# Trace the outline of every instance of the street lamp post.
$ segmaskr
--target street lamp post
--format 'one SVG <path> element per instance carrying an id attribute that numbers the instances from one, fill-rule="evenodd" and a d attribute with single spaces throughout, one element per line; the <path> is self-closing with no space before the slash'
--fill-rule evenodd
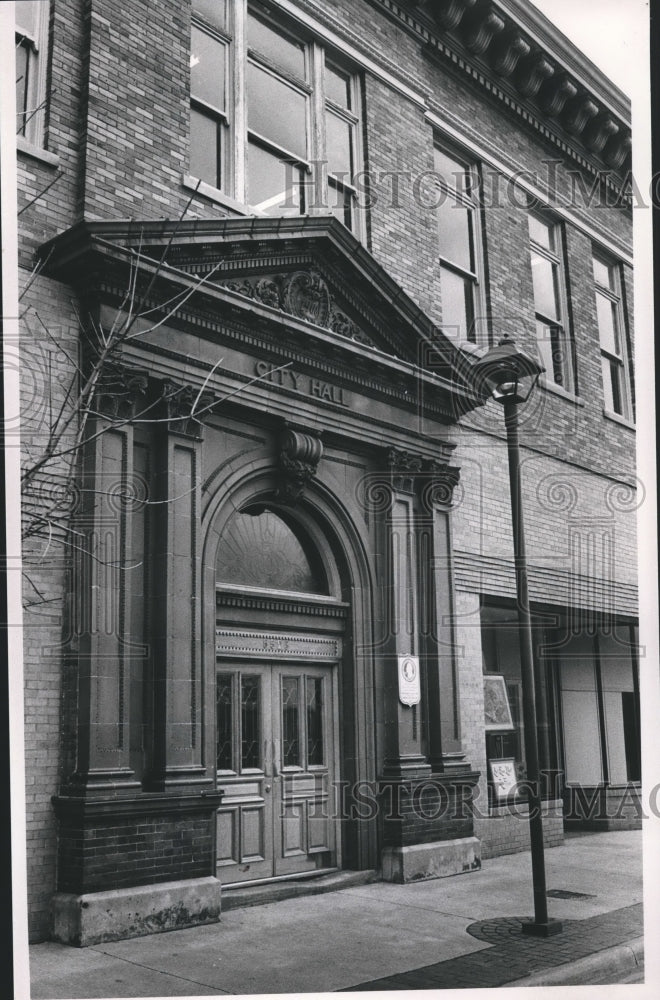
<path id="1" fill-rule="evenodd" d="M 531 619 L 529 602 L 520 470 L 518 417 L 518 405 L 528 399 L 543 369 L 534 358 L 517 348 L 513 341 L 506 335 L 496 347 L 487 352 L 474 366 L 475 385 L 480 396 L 494 398 L 503 405 L 507 441 L 517 602 L 527 781 L 534 906 L 534 920 L 522 923 L 522 931 L 527 934 L 546 937 L 562 932 L 561 921 L 548 917 L 547 904 L 537 726 L 536 695 L 533 660 Z"/>

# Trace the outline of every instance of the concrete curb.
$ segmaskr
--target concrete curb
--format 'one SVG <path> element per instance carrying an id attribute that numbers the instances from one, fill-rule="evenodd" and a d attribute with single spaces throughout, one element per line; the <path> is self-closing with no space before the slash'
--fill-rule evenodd
<path id="1" fill-rule="evenodd" d="M 636 968 L 643 964 L 644 954 L 644 938 L 640 937 L 618 945 L 598 951 L 581 959 L 539 972 L 527 977 L 506 983 L 506 987 L 517 987 L 603 984 L 607 982 L 607 978 Z"/>

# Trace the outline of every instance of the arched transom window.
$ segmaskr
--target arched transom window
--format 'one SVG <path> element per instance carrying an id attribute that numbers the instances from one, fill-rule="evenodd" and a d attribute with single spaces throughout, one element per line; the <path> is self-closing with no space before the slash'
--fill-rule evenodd
<path id="1" fill-rule="evenodd" d="M 313 594 L 328 594 L 328 587 L 325 575 L 311 543 L 297 525 L 295 531 L 278 513 L 263 507 L 253 507 L 235 513 L 230 519 L 222 535 L 216 568 L 217 584 L 239 585 L 244 587 Z"/>

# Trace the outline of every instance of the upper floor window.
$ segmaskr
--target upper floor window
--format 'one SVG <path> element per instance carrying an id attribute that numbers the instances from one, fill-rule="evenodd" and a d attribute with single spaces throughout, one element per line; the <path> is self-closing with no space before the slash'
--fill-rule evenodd
<path id="1" fill-rule="evenodd" d="M 434 151 L 434 170 L 438 187 L 437 208 L 441 306 L 443 330 L 451 339 L 477 341 L 476 320 L 478 312 L 478 276 L 480 253 L 478 230 L 477 204 L 474 195 L 474 168 L 437 146 Z"/>
<path id="2" fill-rule="evenodd" d="M 620 282 L 620 276 L 617 267 L 594 255 L 593 260 L 593 269 L 595 285 L 596 309 L 600 343 L 605 410 L 627 419 L 633 419 L 630 374 L 625 339 L 625 331 L 623 319 Z"/>
<path id="3" fill-rule="evenodd" d="M 190 173 L 263 215 L 334 214 L 349 228 L 360 235 L 354 180 L 359 164 L 359 82 L 356 74 L 336 60 L 315 40 L 297 35 L 269 19 L 259 4 L 251 4 L 245 17 L 243 4 L 214 4 L 209 0 L 194 0 L 191 53 L 191 130 Z"/>
<path id="4" fill-rule="evenodd" d="M 41 144 L 43 140 L 46 92 L 46 55 L 48 31 L 49 0 L 15 0 L 16 78 L 16 132 L 32 144 Z"/>
<path id="5" fill-rule="evenodd" d="M 535 215 L 529 215 L 530 246 L 538 347 L 542 362 L 546 370 L 546 380 L 572 393 L 577 393 L 573 339 L 568 328 L 563 256 L 559 226 Z"/>

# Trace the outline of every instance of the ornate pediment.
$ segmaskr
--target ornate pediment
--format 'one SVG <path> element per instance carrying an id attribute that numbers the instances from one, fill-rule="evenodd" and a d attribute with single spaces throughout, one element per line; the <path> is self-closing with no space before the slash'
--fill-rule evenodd
<path id="1" fill-rule="evenodd" d="M 406 406 L 422 405 L 451 419 L 479 404 L 470 387 L 469 361 L 365 248 L 335 217 L 323 217 L 267 218 L 239 217 L 219 220 L 104 222 L 81 222 L 40 248 L 45 274 L 66 280 L 83 289 L 90 301 L 121 305 L 137 262 L 136 295 L 145 295 L 150 317 L 161 315 L 160 303 L 178 303 L 168 315 L 168 324 L 204 331 L 204 337 L 221 343 L 232 339 L 268 355 L 277 371 L 279 357 L 289 362 L 293 382 L 308 365 L 317 367 L 312 393 L 331 392 L 330 385 L 354 383 L 362 391 L 384 394 Z"/>
<path id="2" fill-rule="evenodd" d="M 311 268 L 290 273 L 273 274 L 266 277 L 253 277 L 226 279 L 219 282 L 222 286 L 247 298 L 277 309 L 286 314 L 332 331 L 359 343 L 377 347 L 376 342 L 339 307 L 327 283 L 318 270 Z"/>

